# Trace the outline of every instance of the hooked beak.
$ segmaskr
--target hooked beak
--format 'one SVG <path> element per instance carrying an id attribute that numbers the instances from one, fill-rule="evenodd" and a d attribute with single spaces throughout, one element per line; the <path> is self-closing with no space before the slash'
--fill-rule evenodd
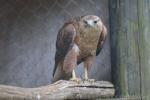
<path id="1" fill-rule="evenodd" d="M 89 21 L 84 21 L 86 25 L 86 26 L 90 27 L 94 27 L 94 25 L 93 20 L 87 20 Z"/>

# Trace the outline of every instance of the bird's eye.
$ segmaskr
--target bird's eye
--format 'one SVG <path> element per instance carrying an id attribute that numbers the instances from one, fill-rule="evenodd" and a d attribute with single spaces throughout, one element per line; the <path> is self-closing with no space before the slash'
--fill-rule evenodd
<path id="1" fill-rule="evenodd" d="M 87 21 L 84 20 L 84 23 L 87 24 L 88 24 Z"/>
<path id="2" fill-rule="evenodd" d="M 95 25 L 97 22 L 98 21 L 94 21 Z"/>

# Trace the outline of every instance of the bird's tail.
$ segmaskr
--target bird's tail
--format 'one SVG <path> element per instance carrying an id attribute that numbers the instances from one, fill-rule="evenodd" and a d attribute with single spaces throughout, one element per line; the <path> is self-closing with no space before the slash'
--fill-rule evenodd
<path id="1" fill-rule="evenodd" d="M 59 80 L 69 80 L 71 76 L 71 73 L 67 73 L 67 75 L 63 69 L 63 64 L 64 63 L 60 62 L 56 65 L 55 64 L 55 69 L 56 67 L 54 74 L 53 72 L 53 76 L 52 83 L 53 83 Z"/>

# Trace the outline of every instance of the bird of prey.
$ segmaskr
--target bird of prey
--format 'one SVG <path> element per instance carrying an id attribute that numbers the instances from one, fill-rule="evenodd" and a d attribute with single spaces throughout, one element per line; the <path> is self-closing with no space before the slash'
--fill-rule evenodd
<path id="1" fill-rule="evenodd" d="M 85 15 L 87 16 L 76 17 L 72 18 L 65 23 L 59 31 L 58 36 L 57 34 L 56 47 L 55 60 L 55 64 L 53 72 L 53 82 L 63 79 L 67 80 L 70 79 L 78 82 L 79 78 L 76 77 L 75 68 L 76 66 L 82 62 L 84 63 L 84 80 L 89 80 L 88 76 L 88 72 L 89 72 L 95 58 L 100 52 L 101 50 L 107 35 L 107 31 L 106 27 L 102 21 L 98 16 L 94 15 Z"/>

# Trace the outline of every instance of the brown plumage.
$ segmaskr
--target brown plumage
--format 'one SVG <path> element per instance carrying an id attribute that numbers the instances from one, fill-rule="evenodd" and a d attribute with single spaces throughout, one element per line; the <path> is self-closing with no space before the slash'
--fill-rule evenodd
<path id="1" fill-rule="evenodd" d="M 77 80 L 74 69 L 76 66 L 82 62 L 84 62 L 84 66 L 85 72 L 84 76 L 85 80 L 88 80 L 88 73 L 93 63 L 95 56 L 99 54 L 106 38 L 107 32 L 105 25 L 104 25 L 99 17 L 94 15 L 86 15 L 88 16 L 76 17 L 78 18 L 73 18 L 66 22 L 60 30 L 57 36 L 56 47 L 55 62 L 55 66 L 53 72 L 53 77 L 54 75 L 53 82 L 54 82 L 61 79 L 68 79 Z M 72 75 L 72 79 L 71 77 Z"/>

